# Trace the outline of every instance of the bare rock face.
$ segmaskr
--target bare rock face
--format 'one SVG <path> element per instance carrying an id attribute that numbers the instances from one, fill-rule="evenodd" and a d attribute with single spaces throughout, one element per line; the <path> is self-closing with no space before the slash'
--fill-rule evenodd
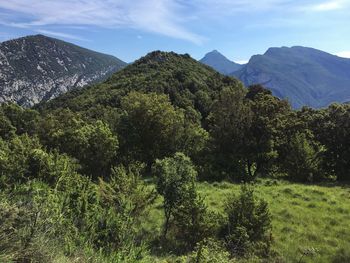
<path id="1" fill-rule="evenodd" d="M 59 40 L 40 35 L 21 38 L 0 43 L 0 103 L 7 102 L 14 102 L 25 107 L 30 107 L 39 102 L 49 100 L 70 90 L 78 88 L 105 80 L 114 73 L 128 64 L 112 56 L 96 52 Z"/>

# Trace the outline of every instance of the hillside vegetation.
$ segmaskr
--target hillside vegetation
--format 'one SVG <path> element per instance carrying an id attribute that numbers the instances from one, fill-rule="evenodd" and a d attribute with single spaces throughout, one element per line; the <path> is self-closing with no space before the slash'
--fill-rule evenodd
<path id="1" fill-rule="evenodd" d="M 331 262 L 336 263 L 349 261 L 349 227 L 348 182 L 350 178 L 350 106 L 337 104 L 321 110 L 306 108 L 297 111 L 292 110 L 288 102 L 274 97 L 269 90 L 257 85 L 246 88 L 236 79 L 224 76 L 185 55 L 157 51 L 149 54 L 115 74 L 104 83 L 68 93 L 32 109 L 25 109 L 13 104 L 1 104 L 0 112 L 0 262 L 221 262 Z"/>

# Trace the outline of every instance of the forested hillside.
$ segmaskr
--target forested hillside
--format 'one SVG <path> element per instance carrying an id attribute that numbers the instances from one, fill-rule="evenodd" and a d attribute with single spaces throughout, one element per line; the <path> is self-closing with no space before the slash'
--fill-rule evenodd
<path id="1" fill-rule="evenodd" d="M 320 110 L 305 108 L 293 111 L 288 102 L 274 97 L 270 91 L 259 85 L 246 88 L 236 79 L 224 76 L 186 55 L 156 51 L 149 54 L 110 77 L 106 82 L 71 92 L 31 109 L 25 109 L 13 104 L 1 104 L 0 112 L 0 262 L 263 262 L 349 262 L 349 220 L 350 208 L 346 203 L 349 197 L 348 182 L 350 178 L 350 104 L 335 104 Z M 305 215 L 321 216 L 326 214 L 322 225 L 317 219 L 309 220 Z M 324 227 L 325 236 L 315 229 Z"/>

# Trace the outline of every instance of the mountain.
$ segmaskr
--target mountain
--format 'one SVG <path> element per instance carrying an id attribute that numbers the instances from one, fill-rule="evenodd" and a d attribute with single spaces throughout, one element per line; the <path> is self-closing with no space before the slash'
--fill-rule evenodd
<path id="1" fill-rule="evenodd" d="M 0 43 L 0 103 L 9 101 L 14 102 L 26 107 L 31 106 L 41 101 L 45 101 L 56 97 L 61 94 L 73 89 L 82 87 L 86 85 L 102 81 L 126 65 L 126 63 L 112 56 L 99 53 L 56 39 L 40 35 L 36 35 L 16 39 Z"/>
<path id="2" fill-rule="evenodd" d="M 243 88 L 241 82 L 234 78 L 222 75 L 213 69 L 191 58 L 188 54 L 180 55 L 173 52 L 168 52 L 154 51 L 141 58 L 113 75 L 106 82 L 67 93 L 53 100 L 46 103 L 41 103 L 37 108 L 46 109 L 69 108 L 74 111 L 88 110 L 92 111 L 93 108 L 99 108 L 94 112 L 101 112 L 103 108 L 107 107 L 118 108 L 121 98 L 130 91 L 153 92 L 167 94 L 174 105 L 185 109 L 193 106 L 197 110 L 204 116 L 208 114 L 211 104 L 223 87 L 229 87 Z"/>
<path id="3" fill-rule="evenodd" d="M 241 65 L 231 61 L 228 59 L 226 57 L 216 50 L 213 51 L 208 53 L 200 60 L 200 62 L 209 66 L 221 73 L 227 75 L 238 70 L 243 66 Z"/>
<path id="4" fill-rule="evenodd" d="M 269 48 L 265 54 L 253 56 L 248 63 L 231 75 L 240 79 L 246 85 L 261 84 L 270 89 L 275 96 L 288 99 L 294 108 L 299 108 L 305 105 L 316 108 L 324 107 L 334 102 L 345 102 L 350 101 L 350 59 L 338 57 L 316 49 L 298 46 L 295 47 Z"/>

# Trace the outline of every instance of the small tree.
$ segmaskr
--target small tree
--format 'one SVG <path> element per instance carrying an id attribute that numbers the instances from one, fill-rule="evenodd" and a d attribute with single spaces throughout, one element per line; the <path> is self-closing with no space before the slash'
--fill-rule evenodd
<path id="1" fill-rule="evenodd" d="M 207 209 L 203 201 L 196 192 L 195 183 L 197 173 L 194 168 L 190 159 L 182 153 L 176 153 L 174 157 L 157 160 L 153 168 L 154 174 L 158 177 L 157 188 L 158 192 L 164 197 L 164 206 L 165 218 L 163 238 L 167 238 L 167 233 L 171 230 L 172 235 L 176 241 L 183 242 L 187 249 L 194 247 L 197 242 L 208 236 L 211 230 L 211 223 L 209 223 Z"/>
<path id="2" fill-rule="evenodd" d="M 302 181 L 314 181 L 318 179 L 323 176 L 322 171 L 322 156 L 324 149 L 320 144 L 313 140 L 312 135 L 311 137 L 310 133 L 308 137 L 306 133 L 297 132 L 297 133 L 293 135 L 287 147 L 288 152 L 283 162 L 283 168 L 293 180 Z"/>
<path id="3" fill-rule="evenodd" d="M 268 254 L 270 248 L 271 236 L 271 217 L 268 208 L 268 204 L 263 200 L 257 200 L 254 195 L 254 191 L 251 186 L 243 185 L 241 188 L 241 194 L 237 197 L 231 198 L 227 201 L 226 208 L 227 222 L 222 231 L 223 236 L 225 240 L 227 248 L 233 256 L 242 256 L 250 252 L 258 252 L 264 255 Z"/>

